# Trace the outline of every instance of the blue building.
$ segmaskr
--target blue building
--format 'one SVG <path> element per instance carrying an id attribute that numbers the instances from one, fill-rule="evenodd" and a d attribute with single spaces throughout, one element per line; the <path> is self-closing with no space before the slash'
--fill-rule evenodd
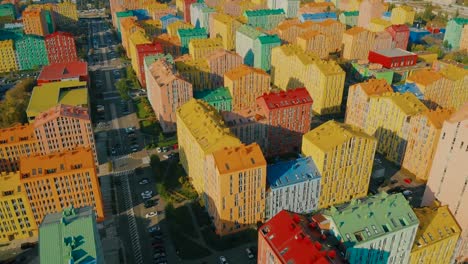
<path id="1" fill-rule="evenodd" d="M 338 19 L 336 13 L 334 12 L 324 12 L 322 13 L 317 13 L 311 14 L 307 13 L 303 14 L 299 17 L 300 21 L 303 22 L 308 21 L 321 22 L 328 19 L 336 20 Z"/>
<path id="2" fill-rule="evenodd" d="M 394 92 L 403 93 L 409 92 L 415 95 L 418 99 L 422 100 L 424 99 L 424 95 L 423 94 L 419 89 L 415 83 L 404 83 L 406 84 L 397 85 L 393 85 L 392 87 L 394 91 Z"/>
<path id="3" fill-rule="evenodd" d="M 177 16 L 171 15 L 173 14 L 169 14 L 164 16 L 160 19 L 161 21 L 163 30 L 166 30 L 168 25 L 169 25 L 179 20 L 183 21 L 181 20 L 183 19 Z"/>
<path id="4" fill-rule="evenodd" d="M 418 28 L 410 27 L 410 34 L 409 39 L 411 43 L 418 44 L 422 43 L 422 39 L 426 36 L 430 34 L 431 33 L 427 30 L 423 28 Z"/>

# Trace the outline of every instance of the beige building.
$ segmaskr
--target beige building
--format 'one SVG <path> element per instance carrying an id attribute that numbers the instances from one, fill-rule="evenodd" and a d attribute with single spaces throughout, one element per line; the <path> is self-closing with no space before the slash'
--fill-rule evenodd
<path id="1" fill-rule="evenodd" d="M 343 53 L 342 55 L 344 59 L 351 60 L 357 59 L 360 60 L 367 60 L 368 58 L 369 51 L 374 48 L 375 33 L 367 30 L 361 27 L 354 27 L 344 32 L 343 38 Z"/>
<path id="2" fill-rule="evenodd" d="M 207 56 L 206 58 L 212 77 L 211 82 L 215 82 L 214 87 L 224 86 L 224 74 L 229 71 L 242 65 L 243 59 L 240 55 L 235 52 L 228 51 L 224 50 L 218 50 Z"/>
<path id="3" fill-rule="evenodd" d="M 297 43 L 303 50 L 312 52 L 316 54 L 319 58 L 323 59 L 327 57 L 328 57 L 327 41 L 327 37 L 319 32 L 314 30 L 310 30 L 310 31 L 305 32 L 298 36 L 296 41 Z"/>

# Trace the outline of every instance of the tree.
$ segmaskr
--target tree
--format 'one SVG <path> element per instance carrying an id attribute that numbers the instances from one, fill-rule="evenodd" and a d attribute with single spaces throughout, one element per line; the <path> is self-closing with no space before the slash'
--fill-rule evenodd
<path id="1" fill-rule="evenodd" d="M 27 123 L 26 111 L 29 101 L 30 97 L 30 93 L 34 85 L 34 79 L 29 78 L 23 80 L 8 91 L 5 95 L 5 99 L 0 102 L 0 127 L 8 127 L 16 123 Z"/>
<path id="2" fill-rule="evenodd" d="M 426 21 L 426 22 L 431 20 L 436 16 L 432 13 L 433 9 L 433 6 L 430 4 L 426 4 L 425 8 L 422 15 L 422 19 Z"/>
<path id="3" fill-rule="evenodd" d="M 129 93 L 130 89 L 125 79 L 121 79 L 117 81 L 116 86 L 117 90 L 119 93 L 120 97 L 124 100 L 129 100 L 130 98 Z"/>

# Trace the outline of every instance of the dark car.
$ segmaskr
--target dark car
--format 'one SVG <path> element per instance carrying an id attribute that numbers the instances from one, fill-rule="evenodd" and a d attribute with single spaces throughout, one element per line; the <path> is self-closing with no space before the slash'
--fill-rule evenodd
<path id="1" fill-rule="evenodd" d="M 27 243 L 22 243 L 20 247 L 21 247 L 22 251 L 23 250 L 30 248 L 33 248 L 38 244 L 34 242 L 25 242 Z"/>

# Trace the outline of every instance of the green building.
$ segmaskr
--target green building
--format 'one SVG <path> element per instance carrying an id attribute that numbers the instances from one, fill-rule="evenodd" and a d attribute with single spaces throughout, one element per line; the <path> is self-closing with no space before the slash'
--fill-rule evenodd
<path id="1" fill-rule="evenodd" d="M 419 221 L 405 197 L 400 193 L 390 195 L 384 192 L 379 194 L 360 199 L 354 199 L 348 203 L 332 207 L 324 211 L 322 215 L 317 215 L 311 218 L 327 229 L 329 233 L 337 238 L 343 244 L 346 249 L 345 258 L 351 263 L 409 263 L 410 255 L 413 244 L 419 224 Z"/>
<path id="2" fill-rule="evenodd" d="M 55 22 L 53 16 L 53 14 L 51 10 L 47 10 L 43 9 L 42 11 L 44 12 L 44 17 L 46 22 L 48 33 L 50 34 L 55 32 Z"/>
<path id="3" fill-rule="evenodd" d="M 14 21 L 16 17 L 16 9 L 14 5 L 10 3 L 5 3 L 7 4 L 0 4 L 0 25 Z"/>
<path id="4" fill-rule="evenodd" d="M 229 91 L 226 87 L 219 87 L 219 88 L 212 90 L 210 90 L 194 91 L 194 98 L 203 100 L 214 107 L 219 111 L 232 111 L 232 98 Z"/>
<path id="5" fill-rule="evenodd" d="M 353 27 L 357 25 L 358 15 L 359 17 L 359 11 L 344 11 L 346 12 L 342 12 L 339 16 L 339 21 L 343 24 L 347 25 L 349 27 Z"/>
<path id="6" fill-rule="evenodd" d="M 81 81 L 64 81 L 62 82 L 55 82 L 47 83 L 34 87 L 31 96 L 28 107 L 26 111 L 27 116 L 30 123 L 34 122 L 35 117 L 41 113 L 58 104 L 63 104 L 75 106 L 89 107 L 89 103 L 87 82 Z"/>
<path id="7" fill-rule="evenodd" d="M 253 50 L 254 56 L 254 67 L 259 68 L 265 71 L 270 71 L 271 67 L 271 52 L 273 48 L 281 45 L 281 39 L 276 35 L 267 35 L 259 36 L 254 42 Z"/>
<path id="8" fill-rule="evenodd" d="M 390 69 L 384 68 L 379 68 L 373 69 L 371 65 L 369 64 L 360 64 L 356 62 L 352 62 L 351 64 L 352 66 L 351 73 L 354 79 L 358 81 L 362 81 L 366 80 L 370 78 L 383 79 L 387 81 L 387 83 L 391 85 L 393 82 L 394 73 L 395 72 Z"/>
<path id="9" fill-rule="evenodd" d="M 266 30 L 270 30 L 274 28 L 286 18 L 285 13 L 283 9 L 262 9 L 258 10 L 250 10 L 244 11 L 244 15 L 247 20 L 247 24 L 252 26 L 256 28 L 258 27 L 262 28 Z"/>
<path id="10" fill-rule="evenodd" d="M 55 213 L 46 215 L 41 224 L 39 230 L 39 245 L 40 263 L 55 264 L 100 264 L 104 263 L 104 258 L 102 250 L 102 245 L 96 223 L 96 217 L 92 207 L 72 208 L 65 208 L 62 213 Z"/>
<path id="11" fill-rule="evenodd" d="M 444 37 L 444 42 L 447 41 L 451 49 L 456 49 L 460 48 L 461 40 L 462 33 L 465 25 L 468 24 L 468 18 L 464 18 L 459 17 L 452 19 L 447 23 L 446 30 Z"/>
<path id="12" fill-rule="evenodd" d="M 182 50 L 185 53 L 189 52 L 188 51 L 188 46 L 191 39 L 206 39 L 208 36 L 207 32 L 205 28 L 197 28 L 185 29 L 181 28 L 180 30 L 179 28 L 177 33 L 179 38 L 181 42 Z"/>
<path id="13" fill-rule="evenodd" d="M 20 70 L 28 70 L 35 69 L 41 66 L 48 65 L 49 63 L 44 38 L 40 36 L 32 35 L 24 35 L 16 40 L 14 44 L 15 46 L 15 50 Z"/>
<path id="14" fill-rule="evenodd" d="M 266 34 L 264 34 L 253 27 L 248 25 L 241 25 L 236 32 L 236 52 L 243 58 L 244 64 L 250 66 L 254 66 L 254 54 L 253 47 L 254 49 L 254 44 L 258 37 Z"/>

